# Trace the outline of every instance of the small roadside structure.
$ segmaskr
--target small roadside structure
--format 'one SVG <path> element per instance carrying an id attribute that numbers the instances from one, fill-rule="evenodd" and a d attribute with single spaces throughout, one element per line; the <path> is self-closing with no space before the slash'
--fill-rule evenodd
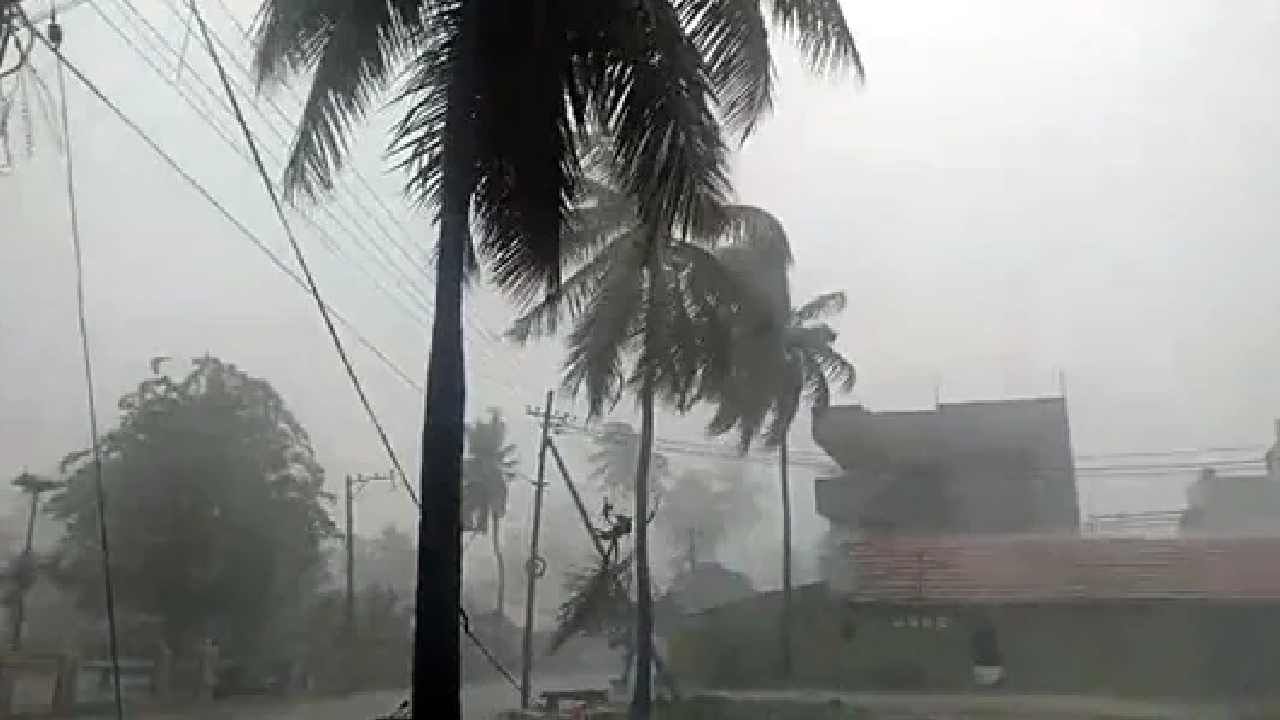
<path id="1" fill-rule="evenodd" d="M 847 544 L 841 557 L 850 566 L 839 588 L 821 582 L 796 591 L 795 686 L 871 691 L 1065 693 L 1138 697 L 1261 697 L 1280 695 L 1280 571 L 1280 538 L 1089 538 L 1062 535 L 990 536 L 953 537 L 880 537 Z M 693 616 L 671 646 L 672 665 L 690 686 L 759 689 L 779 686 L 776 629 L 780 593 L 765 593 Z"/>

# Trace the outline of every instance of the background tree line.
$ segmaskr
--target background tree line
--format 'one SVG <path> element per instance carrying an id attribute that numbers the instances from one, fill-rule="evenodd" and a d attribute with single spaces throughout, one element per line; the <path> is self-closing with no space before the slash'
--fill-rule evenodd
<path id="1" fill-rule="evenodd" d="M 313 684 L 332 687 L 407 683 L 414 549 L 412 537 L 392 529 L 359 545 L 367 574 L 360 590 L 358 624 L 363 645 L 355 646 L 342 635 L 344 598 L 333 578 L 331 559 L 343 539 L 330 515 L 334 498 L 324 490 L 325 477 L 307 432 L 269 383 L 215 357 L 204 356 L 179 378 L 162 372 L 161 363 L 118 402 L 119 418 L 99 440 L 112 573 L 124 655 L 171 661 L 177 686 L 194 684 L 196 648 L 208 637 L 220 644 L 228 682 L 249 685 L 300 683 L 309 675 Z M 28 614 L 28 647 L 102 657 L 106 652 L 102 626 L 104 591 L 92 451 L 86 448 L 70 452 L 59 464 L 59 482 L 44 507 L 51 522 L 40 530 L 60 534 L 51 551 L 40 554 L 40 576 L 5 594 L 6 606 L 13 607 L 13 590 L 24 590 L 39 610 Z M 352 653 L 382 657 L 380 662 L 349 662 Z M 352 677 L 351 668 L 368 670 L 368 677 Z M 342 663 L 346 677 L 333 677 Z"/>

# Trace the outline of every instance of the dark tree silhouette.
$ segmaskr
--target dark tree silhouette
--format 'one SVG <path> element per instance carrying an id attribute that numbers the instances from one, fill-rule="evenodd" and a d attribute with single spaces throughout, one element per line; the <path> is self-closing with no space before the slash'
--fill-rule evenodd
<path id="1" fill-rule="evenodd" d="M 286 653 L 283 643 L 303 617 L 303 606 L 325 573 L 321 542 L 336 532 L 325 506 L 333 499 L 322 490 L 324 477 L 306 432 L 270 384 L 214 357 L 203 357 L 180 381 L 161 376 L 147 379 L 121 399 L 118 425 L 101 438 L 103 482 L 111 503 L 108 523 L 118 603 L 122 610 L 159 619 L 166 644 L 178 655 L 211 632 L 231 656 L 252 657 Z M 68 485 L 49 500 L 49 512 L 65 524 L 59 573 L 92 607 L 101 602 L 101 570 L 91 452 L 87 449 L 71 453 L 61 463 Z"/>
<path id="2" fill-rule="evenodd" d="M 506 514 L 509 484 L 516 478 L 515 445 L 506 443 L 506 425 L 499 410 L 490 408 L 488 420 L 479 420 L 469 425 L 467 431 L 469 451 L 463 465 L 463 528 L 468 531 L 490 535 L 497 573 L 496 615 L 505 616 L 505 569 L 501 546 L 501 520 Z"/>

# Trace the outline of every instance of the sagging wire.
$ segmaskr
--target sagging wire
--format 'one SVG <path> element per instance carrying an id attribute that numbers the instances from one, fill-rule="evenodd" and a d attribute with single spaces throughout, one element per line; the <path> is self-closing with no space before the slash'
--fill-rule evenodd
<path id="1" fill-rule="evenodd" d="M 62 51 L 63 31 L 57 20 L 56 7 L 51 6 L 47 38 L 40 35 L 15 1 L 12 6 L 33 37 L 40 37 L 56 56 L 63 145 L 65 150 L 66 187 L 75 265 L 78 328 L 81 344 L 93 467 L 94 486 L 97 503 L 97 517 L 103 574 L 114 707 L 116 720 L 124 719 L 115 599 L 107 516 L 107 501 L 103 478 L 103 463 L 95 395 L 93 365 L 88 336 L 83 254 L 75 181 L 73 147 L 71 141 L 68 100 Z"/>
<path id="2" fill-rule="evenodd" d="M 289 222 L 284 206 L 271 180 L 253 135 L 236 96 L 229 77 L 218 53 L 209 29 L 194 0 L 190 0 L 189 7 L 204 40 L 208 53 L 215 66 L 236 120 L 243 134 L 260 177 L 304 277 L 309 292 L 316 304 L 331 340 L 355 392 L 408 495 L 415 506 L 421 506 L 418 498 L 380 420 L 347 353 L 335 326 L 328 306 L 324 301 L 309 265 Z"/>
<path id="3" fill-rule="evenodd" d="M 521 689 L 520 684 L 511 672 L 507 669 L 503 665 L 474 633 L 471 628 L 469 618 L 465 610 L 460 609 L 460 620 L 463 631 L 492 666 L 500 672 L 504 678 L 518 693 Z"/>

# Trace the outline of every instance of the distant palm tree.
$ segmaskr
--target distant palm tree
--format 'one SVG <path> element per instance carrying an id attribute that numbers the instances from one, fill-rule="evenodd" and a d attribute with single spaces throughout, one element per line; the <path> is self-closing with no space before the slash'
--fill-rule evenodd
<path id="1" fill-rule="evenodd" d="M 256 65 L 263 81 L 311 70 L 310 88 L 284 178 L 287 191 L 311 194 L 330 188 L 346 154 L 352 129 L 395 78 L 407 78 L 399 97 L 408 110 L 395 128 L 392 144 L 410 175 L 410 190 L 438 209 L 439 245 L 423 439 L 413 702 L 447 720 L 461 717 L 457 623 L 460 610 L 460 503 L 465 393 L 461 289 L 478 256 L 489 262 L 497 283 L 522 295 L 557 288 L 560 278 L 560 238 L 582 181 L 577 148 L 590 127 L 617 137 L 609 163 L 611 178 L 635 201 L 646 226 L 656 233 L 675 227 L 704 227 L 728 189 L 726 150 L 719 121 L 745 137 L 772 105 L 773 66 L 767 39 L 765 16 L 795 38 L 809 63 L 819 72 L 851 67 L 861 74 L 860 59 L 838 2 L 831 0 L 776 0 L 768 6 L 737 0 L 567 0 L 497 3 L 490 0 L 265 0 L 259 16 Z M 635 715 L 649 717 L 649 697 L 638 698 Z"/>
<path id="2" fill-rule="evenodd" d="M 781 285 L 777 263 L 753 261 L 748 252 L 728 260 L 738 274 L 764 280 L 755 287 L 774 304 L 773 317 L 781 320 L 760 322 L 761 313 L 741 316 L 735 338 L 735 365 L 728 380 L 718 389 L 717 410 L 708 429 L 715 435 L 737 428 L 744 453 L 758 434 L 762 434 L 767 446 L 778 450 L 783 523 L 782 548 L 783 611 L 780 626 L 780 654 L 783 676 L 790 679 L 792 668 L 792 591 L 791 502 L 788 467 L 787 437 L 805 394 L 816 414 L 829 406 L 832 384 L 846 392 L 852 389 L 856 376 L 854 366 L 834 347 L 836 332 L 821 319 L 841 312 L 847 304 L 844 292 L 825 293 L 796 309 L 790 308 L 783 266 Z M 741 331 L 743 326 L 753 328 L 750 332 Z"/>
<path id="3" fill-rule="evenodd" d="M 498 409 L 490 408 L 488 420 L 478 420 L 467 427 L 469 453 L 463 463 L 463 530 L 490 535 L 497 571 L 497 595 L 495 609 L 497 615 L 505 617 L 505 571 L 501 545 L 500 521 L 505 516 L 509 485 L 516 477 L 515 445 L 506 443 L 506 425 Z"/>

